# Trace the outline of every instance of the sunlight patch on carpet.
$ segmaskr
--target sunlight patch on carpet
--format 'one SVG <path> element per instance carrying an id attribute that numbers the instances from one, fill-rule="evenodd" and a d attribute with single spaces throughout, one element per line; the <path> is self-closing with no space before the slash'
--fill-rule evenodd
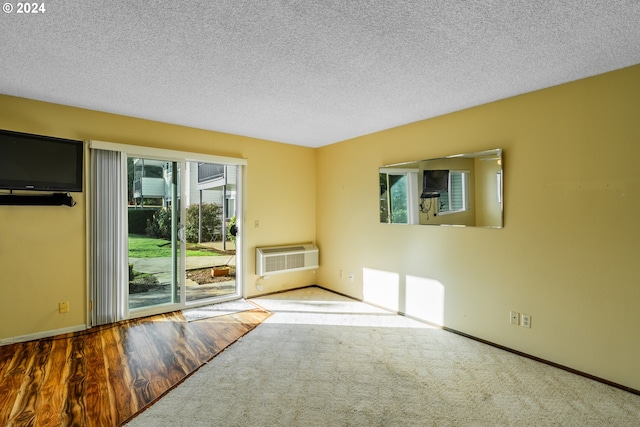
<path id="1" fill-rule="evenodd" d="M 255 309 L 259 307 L 244 299 L 236 300 L 213 304 L 192 309 L 182 310 L 182 312 L 187 322 L 190 322 L 208 318 L 226 315 Z"/>

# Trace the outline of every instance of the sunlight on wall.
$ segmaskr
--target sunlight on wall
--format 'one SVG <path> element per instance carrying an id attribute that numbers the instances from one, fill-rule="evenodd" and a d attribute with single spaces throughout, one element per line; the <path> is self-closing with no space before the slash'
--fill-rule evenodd
<path id="1" fill-rule="evenodd" d="M 437 280 L 426 278 L 407 275 L 406 278 L 406 287 L 405 310 L 405 314 L 439 325 L 444 325 L 444 308 L 445 292 L 443 284 Z"/>
<path id="2" fill-rule="evenodd" d="M 398 273 L 367 268 L 363 268 L 363 301 L 390 310 L 400 312 L 415 318 L 439 325 L 444 325 L 444 310 L 445 292 L 444 285 L 438 280 L 422 277 L 407 275 L 402 277 Z"/>
<path id="3" fill-rule="evenodd" d="M 400 292 L 399 275 L 400 274 L 396 273 L 366 268 L 363 268 L 363 298 L 365 302 L 385 308 L 394 311 L 399 311 Z"/>

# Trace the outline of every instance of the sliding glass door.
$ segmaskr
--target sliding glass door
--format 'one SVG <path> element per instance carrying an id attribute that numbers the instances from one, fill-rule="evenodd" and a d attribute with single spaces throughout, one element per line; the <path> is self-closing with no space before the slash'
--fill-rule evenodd
<path id="1" fill-rule="evenodd" d="M 236 277 L 236 237 L 230 231 L 236 223 L 237 192 L 237 166 L 202 162 L 187 162 L 185 170 L 185 238 L 186 242 L 185 261 L 186 276 L 185 287 L 187 304 L 194 304 L 208 299 L 240 294 Z"/>
<path id="2" fill-rule="evenodd" d="M 182 272 L 181 263 L 181 246 L 178 232 L 180 228 L 180 200 L 179 196 L 180 166 L 179 162 L 140 157 L 128 157 L 127 164 L 128 189 L 127 187 L 128 247 L 129 281 L 128 288 L 128 305 L 131 310 L 181 302 L 180 288 Z"/>
<path id="3" fill-rule="evenodd" d="M 217 298 L 240 294 L 236 277 L 235 237 L 228 231 L 234 226 L 236 217 L 237 179 L 237 166 L 202 162 L 188 162 L 182 163 L 151 158 L 129 156 L 127 162 L 128 190 L 128 238 L 129 270 L 128 303 L 129 310 L 140 310 L 168 304 L 195 304 Z"/>
<path id="4" fill-rule="evenodd" d="M 90 269 L 89 293 L 92 310 L 90 314 L 90 325 L 107 324 L 121 320 L 242 297 L 242 234 L 234 232 L 242 227 L 242 174 L 247 160 L 98 141 L 91 141 L 91 162 L 90 221 L 87 235 Z"/>

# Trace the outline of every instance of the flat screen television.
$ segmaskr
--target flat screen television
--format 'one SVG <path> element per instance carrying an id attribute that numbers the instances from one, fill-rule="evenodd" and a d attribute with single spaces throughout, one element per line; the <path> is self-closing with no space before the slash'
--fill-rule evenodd
<path id="1" fill-rule="evenodd" d="M 19 190 L 29 190 L 71 192 L 82 192 L 83 182 L 83 142 L 79 141 L 0 130 L 0 189 Z"/>
<path id="2" fill-rule="evenodd" d="M 439 198 L 441 192 L 447 192 L 448 190 L 449 170 L 423 170 L 423 190 L 420 198 Z"/>

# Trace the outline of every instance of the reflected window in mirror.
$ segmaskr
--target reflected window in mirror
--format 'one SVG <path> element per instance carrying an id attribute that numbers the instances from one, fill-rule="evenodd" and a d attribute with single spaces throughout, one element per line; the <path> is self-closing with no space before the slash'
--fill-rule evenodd
<path id="1" fill-rule="evenodd" d="M 384 166 L 380 170 L 380 221 L 384 223 L 392 223 L 469 226 L 502 228 L 503 206 L 503 192 L 502 149 L 495 149 L 480 152 L 470 153 Z M 418 186 L 418 176 L 423 181 Z"/>
<path id="2" fill-rule="evenodd" d="M 418 169 L 391 169 L 381 168 L 379 173 L 380 191 L 380 222 L 384 223 L 405 224 L 418 224 L 417 206 Z"/>

